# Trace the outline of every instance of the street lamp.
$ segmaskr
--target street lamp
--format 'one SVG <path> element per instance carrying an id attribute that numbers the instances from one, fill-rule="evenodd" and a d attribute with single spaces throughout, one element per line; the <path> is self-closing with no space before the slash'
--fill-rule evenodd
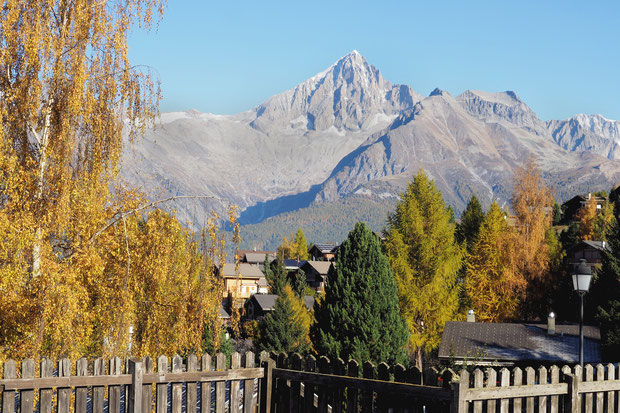
<path id="1" fill-rule="evenodd" d="M 580 300 L 580 314 L 579 337 L 579 362 L 581 367 L 583 367 L 583 349 L 584 345 L 583 328 L 583 296 L 589 289 L 592 273 L 591 268 L 586 263 L 585 259 L 580 259 L 580 263 L 572 274 L 573 284 L 574 290 L 579 294 Z"/>

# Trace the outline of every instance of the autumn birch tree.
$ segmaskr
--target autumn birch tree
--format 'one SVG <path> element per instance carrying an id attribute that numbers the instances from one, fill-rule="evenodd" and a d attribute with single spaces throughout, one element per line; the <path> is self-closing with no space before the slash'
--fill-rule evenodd
<path id="1" fill-rule="evenodd" d="M 152 20 L 163 13 L 164 0 L 12 0 L 3 2 L 0 11 L 0 237 L 3 241 L 0 265 L 0 287 L 5 293 L 0 308 L 0 346 L 4 355 L 42 355 L 63 356 L 106 351 L 128 352 L 131 326 L 136 328 L 136 347 L 165 349 L 167 344 L 148 344 L 150 339 L 142 332 L 160 329 L 165 316 L 150 330 L 146 320 L 143 330 L 140 311 L 147 304 L 181 314 L 187 320 L 206 302 L 193 300 L 202 292 L 197 280 L 210 274 L 190 236 L 173 217 L 150 212 L 146 198 L 116 180 L 124 142 L 131 142 L 155 119 L 160 89 L 144 67 L 132 66 L 128 58 L 127 38 L 132 27 L 137 24 L 148 29 Z M 138 291 L 148 291 L 149 281 L 177 286 L 179 294 L 190 294 L 174 310 L 160 297 L 139 297 Z M 188 262 L 176 280 L 163 274 L 164 268 L 180 268 L 180 261 Z M 163 266 L 146 274 L 155 261 Z M 201 340 L 190 333 L 193 348 Z"/>

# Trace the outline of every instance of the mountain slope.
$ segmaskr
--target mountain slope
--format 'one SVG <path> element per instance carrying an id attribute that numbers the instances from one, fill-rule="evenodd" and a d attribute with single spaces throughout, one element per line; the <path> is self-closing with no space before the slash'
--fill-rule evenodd
<path id="1" fill-rule="evenodd" d="M 569 119 L 561 121 L 555 120 L 546 122 L 546 125 L 556 143 L 563 148 L 572 151 L 588 151 L 600 154 L 611 159 L 620 159 L 620 122 L 607 119 L 600 115 L 589 115 L 579 114 Z"/>
<path id="2" fill-rule="evenodd" d="M 401 111 L 413 106 L 421 96 L 407 86 L 394 86 L 383 78 L 378 70 L 354 51 L 321 73 L 290 90 L 275 96 L 256 108 L 236 115 L 221 115 L 203 114 L 196 111 L 163 114 L 160 124 L 124 155 L 122 174 L 125 179 L 160 197 L 176 195 L 207 195 L 220 199 L 207 202 L 186 200 L 178 202 L 174 207 L 183 220 L 199 224 L 203 222 L 205 213 L 213 207 L 221 211 L 226 203 L 233 203 L 245 208 L 267 200 L 306 191 L 325 180 L 342 157 L 356 148 L 371 134 L 386 127 Z M 255 214 L 253 221 L 259 221 L 282 210 L 266 210 Z"/>

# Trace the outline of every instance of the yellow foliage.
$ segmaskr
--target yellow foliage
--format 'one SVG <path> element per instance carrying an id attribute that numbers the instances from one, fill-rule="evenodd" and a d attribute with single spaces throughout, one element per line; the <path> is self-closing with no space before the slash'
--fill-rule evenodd
<path id="1" fill-rule="evenodd" d="M 507 321 L 517 318 L 516 311 L 526 283 L 521 274 L 508 270 L 506 263 L 506 258 L 508 251 L 508 244 L 511 239 L 511 230 L 505 222 L 505 216 L 496 202 L 494 201 L 482 222 L 477 240 L 467 261 L 465 283 L 466 292 L 476 313 L 476 318 L 480 321 L 492 322 Z"/>
<path id="2" fill-rule="evenodd" d="M 157 112 L 159 88 L 147 72 L 133 68 L 128 59 L 127 36 L 134 23 L 148 27 L 155 12 L 161 14 L 165 0 L 116 0 L 104 1 L 16 0 L 3 3 L 0 23 L 0 265 L 0 355 L 16 357 L 34 356 L 121 355 L 131 351 L 137 354 L 149 352 L 171 352 L 199 349 L 205 320 L 217 317 L 214 291 L 220 286 L 213 276 L 213 265 L 224 250 L 213 224 L 206 235 L 210 243 L 200 248 L 173 217 L 160 211 L 146 212 L 144 196 L 118 183 L 114 187 L 126 132 L 130 142 L 148 126 Z"/>

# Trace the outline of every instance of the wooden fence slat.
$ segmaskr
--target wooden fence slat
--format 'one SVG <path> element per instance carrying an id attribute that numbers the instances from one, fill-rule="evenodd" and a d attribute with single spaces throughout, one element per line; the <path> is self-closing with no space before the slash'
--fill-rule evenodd
<path id="1" fill-rule="evenodd" d="M 326 386 L 317 386 L 318 401 L 317 412 L 320 413 L 327 413 L 327 409 L 329 397 L 329 388 Z M 331 369 L 330 360 L 325 356 L 320 356 L 318 363 L 318 368 L 320 373 L 329 374 L 331 373 Z"/>
<path id="2" fill-rule="evenodd" d="M 20 413 L 33 413 L 34 394 L 34 390 L 22 390 L 19 397 L 20 399 Z M 21 364 L 21 378 L 34 378 L 35 372 L 35 365 L 34 360 L 30 359 L 24 359 Z"/>
<path id="3" fill-rule="evenodd" d="M 57 388 L 57 413 L 69 413 L 70 409 L 71 393 L 71 388 Z M 58 377 L 70 377 L 70 361 L 67 359 L 60 359 L 58 367 Z M 110 410 L 110 413 L 118 413 L 118 411 L 114 411 Z"/>
<path id="4" fill-rule="evenodd" d="M 289 404 L 291 411 L 297 412 L 300 410 L 301 396 L 300 398 L 301 388 L 301 381 L 291 381 L 291 387 Z M 292 355 L 290 369 L 300 371 L 302 370 L 303 359 L 300 354 L 296 353 Z"/>
<path id="5" fill-rule="evenodd" d="M 244 400 L 243 407 L 244 413 L 254 413 L 254 379 L 244 380 Z M 253 368 L 255 365 L 255 356 L 253 352 L 250 351 L 245 353 L 245 361 L 244 368 Z"/>
<path id="6" fill-rule="evenodd" d="M 427 385 L 430 386 L 437 386 L 438 384 L 439 373 L 437 369 L 435 367 L 431 367 L 423 371 L 421 384 Z"/>
<path id="7" fill-rule="evenodd" d="M 527 385 L 531 385 L 535 384 L 535 370 L 531 367 L 526 367 L 525 369 L 526 383 Z M 529 413 L 534 413 L 534 408 L 535 398 L 533 397 L 527 397 L 526 400 L 526 412 Z"/>
<path id="8" fill-rule="evenodd" d="M 172 395 L 171 413 L 182 413 L 183 405 L 182 393 L 183 393 L 183 383 L 172 383 Z M 172 362 L 172 373 L 179 373 L 183 372 L 183 360 L 181 356 L 177 354 L 173 357 Z"/>
<path id="9" fill-rule="evenodd" d="M 109 396 L 108 405 L 109 409 L 109 413 L 120 413 L 121 411 L 120 407 L 121 399 L 121 386 L 109 386 L 108 391 Z M 109 375 L 117 375 L 121 374 L 121 361 L 119 357 L 114 357 L 109 360 Z"/>
<path id="10" fill-rule="evenodd" d="M 167 391 L 168 383 L 156 384 L 156 413 L 167 413 L 168 410 L 167 406 L 168 390 Z M 168 373 L 168 366 L 169 362 L 167 356 L 162 355 L 157 358 L 157 373 L 161 375 Z"/>
<path id="11" fill-rule="evenodd" d="M 596 395 L 596 412 L 598 413 L 602 413 L 604 410 L 604 393 L 602 392 L 597 392 Z M 605 367 L 601 364 L 597 364 L 596 369 L 596 381 L 604 381 L 605 379 Z"/>
<path id="12" fill-rule="evenodd" d="M 4 390 L 2 394 L 2 413 L 15 413 L 15 402 L 16 392 L 9 390 Z M 3 379 L 13 379 L 17 377 L 16 370 L 16 361 L 8 359 L 4 364 L 3 369 Z"/>
<path id="13" fill-rule="evenodd" d="M 88 387 L 77 387 L 75 390 L 75 413 L 86 413 L 87 411 Z M 86 358 L 82 358 L 77 361 L 76 366 L 76 376 L 88 376 L 88 361 Z"/>
<path id="14" fill-rule="evenodd" d="M 40 413 L 52 413 L 52 403 L 53 389 L 39 389 L 39 409 Z M 53 361 L 47 358 L 42 358 L 40 365 L 40 377 L 52 377 L 54 368 Z M 97 411 L 93 411 L 93 413 L 97 413 Z"/>
<path id="15" fill-rule="evenodd" d="M 474 371 L 474 380 L 473 387 L 476 388 L 483 388 L 484 384 L 484 374 L 482 370 L 478 368 L 477 367 Z M 473 412 L 476 413 L 482 413 L 483 402 L 481 401 L 475 401 L 473 404 Z"/>
<path id="16" fill-rule="evenodd" d="M 274 381 L 276 400 L 277 408 L 276 412 L 288 412 L 289 410 L 288 405 L 290 397 L 290 388 L 287 381 L 279 378 Z M 286 353 L 282 352 L 277 355 L 276 366 L 279 368 L 288 368 L 289 359 Z"/>
<path id="17" fill-rule="evenodd" d="M 394 366 L 394 381 L 397 382 L 404 383 L 408 380 L 406 367 L 399 363 Z M 412 403 L 407 403 L 406 397 L 400 397 L 396 399 L 395 408 L 395 413 L 404 413 L 405 406 Z"/>
<path id="18" fill-rule="evenodd" d="M 380 392 L 377 396 L 377 411 L 381 413 L 387 413 L 389 408 L 391 404 L 390 401 L 394 398 L 389 395 Z M 390 381 L 390 368 L 385 362 L 381 362 L 377 368 L 377 379 L 385 381 Z"/>
<path id="19" fill-rule="evenodd" d="M 510 385 L 510 371 L 506 368 L 502 368 L 500 371 L 500 386 L 503 387 L 509 387 Z M 508 413 L 510 399 L 506 398 L 500 400 L 500 413 Z"/>
<path id="20" fill-rule="evenodd" d="M 201 384 L 201 413 L 210 413 L 211 409 L 211 400 L 212 402 L 211 393 L 211 382 L 205 382 Z M 211 356 L 208 354 L 204 354 L 201 359 L 201 371 L 211 371 Z"/>
<path id="21" fill-rule="evenodd" d="M 231 412 L 238 413 L 240 405 L 239 394 L 240 381 L 236 380 L 230 381 L 230 406 Z M 234 352 L 231 356 L 231 369 L 239 369 L 241 366 L 241 356 L 238 352 Z"/>
<path id="22" fill-rule="evenodd" d="M 149 383 L 150 384 L 143 384 L 142 389 L 142 413 L 151 413 L 153 405 L 153 385 Z M 150 357 L 146 356 L 142 360 L 142 364 L 143 374 L 153 374 L 153 361 Z"/>
<path id="23" fill-rule="evenodd" d="M 333 413 L 341 413 L 343 412 L 345 397 L 345 390 L 343 386 L 337 386 L 334 390 L 334 397 L 332 409 Z M 333 364 L 333 370 L 334 374 L 342 376 L 346 376 L 346 365 L 342 358 L 337 358 Z"/>
<path id="24" fill-rule="evenodd" d="M 197 382 L 186 382 L 186 413 L 196 413 L 197 407 Z M 198 370 L 198 362 L 196 354 L 190 354 L 187 358 L 187 372 L 194 372 Z"/>
<path id="25" fill-rule="evenodd" d="M 94 386 L 92 389 L 92 409 L 93 413 L 103 413 L 104 409 L 105 397 L 105 386 Z M 93 376 L 101 376 L 106 374 L 105 365 L 105 360 L 101 358 L 96 358 L 93 363 Z"/>
<path id="26" fill-rule="evenodd" d="M 593 394 L 591 393 L 586 393 L 585 396 L 585 413 L 593 413 Z M 594 381 L 594 370 L 592 366 L 593 365 L 587 364 L 584 369 L 585 371 L 585 380 L 586 382 L 590 382 Z"/>
<path id="27" fill-rule="evenodd" d="M 450 413 L 467 413 L 469 410 L 469 406 L 464 396 L 465 392 L 469 389 L 470 381 L 470 376 L 467 370 L 463 369 L 459 372 L 458 376 L 449 368 L 442 376 L 445 388 L 451 388 L 453 396 L 450 408 Z"/>
<path id="28" fill-rule="evenodd" d="M 513 386 L 519 386 L 523 384 L 523 372 L 520 367 L 513 368 Z M 518 397 L 513 399 L 513 413 L 522 413 L 522 397 Z"/>
<path id="29" fill-rule="evenodd" d="M 486 370 L 487 376 L 487 388 L 491 388 L 496 387 L 497 383 L 497 373 L 495 369 L 491 368 L 487 368 Z M 488 400 L 487 403 L 487 413 L 495 413 L 496 411 L 496 401 L 494 400 Z"/>
<path id="30" fill-rule="evenodd" d="M 225 406 L 225 381 L 218 381 L 215 385 L 216 389 L 215 392 L 215 412 L 217 413 L 224 412 Z M 227 370 L 227 365 L 226 356 L 221 352 L 216 355 L 216 371 L 223 371 Z"/>
<path id="31" fill-rule="evenodd" d="M 359 391 L 354 388 L 347 388 L 347 413 L 357 413 L 358 409 L 358 397 Z M 347 368 L 347 375 L 350 377 L 359 377 L 359 363 L 355 360 L 349 360 Z M 308 413 L 308 411 L 305 412 Z"/>
<path id="32" fill-rule="evenodd" d="M 555 366 L 551 366 L 550 371 L 551 384 L 555 384 L 559 383 L 559 379 L 560 371 L 558 367 L 554 365 Z M 550 399 L 550 413 L 559 413 L 559 396 L 551 396 Z"/>
<path id="33" fill-rule="evenodd" d="M 614 413 L 616 412 L 615 401 L 615 391 L 608 391 L 607 394 L 607 407 L 606 412 Z M 610 363 L 607 366 L 607 373 L 606 377 L 608 381 L 616 379 L 615 372 L 615 368 L 614 364 Z"/>
<path id="34" fill-rule="evenodd" d="M 272 401 L 271 399 L 273 387 L 273 377 L 272 373 L 274 366 L 274 361 L 272 360 L 267 352 L 263 351 L 260 354 L 260 364 L 264 371 L 264 375 L 263 379 L 259 381 L 259 409 L 261 413 L 271 413 Z"/>
<path id="35" fill-rule="evenodd" d="M 126 397 L 127 411 L 129 413 L 143 413 L 142 402 L 143 370 L 142 362 L 130 358 L 127 362 L 127 371 L 131 376 L 132 379 L 131 384 L 127 389 Z"/>
<path id="36" fill-rule="evenodd" d="M 306 382 L 304 384 L 304 413 L 312 413 L 315 411 L 314 402 L 314 390 L 315 386 Z M 306 363 L 305 370 L 308 372 L 312 372 L 316 371 L 316 360 L 314 356 L 310 355 L 306 357 Z"/>
<path id="37" fill-rule="evenodd" d="M 541 384 L 547 384 L 548 380 L 547 374 L 548 372 L 546 368 L 547 367 L 541 366 L 538 370 L 538 383 Z M 539 406 L 538 412 L 541 413 L 547 413 L 547 403 L 548 397 L 546 396 L 539 396 L 538 400 Z"/>
<path id="38" fill-rule="evenodd" d="M 372 413 L 374 410 L 373 403 L 374 397 L 374 393 L 371 389 L 367 391 L 362 391 L 361 404 L 362 413 Z M 363 363 L 362 372 L 363 370 L 363 377 L 369 379 L 375 379 L 376 376 L 375 367 L 373 363 L 369 361 Z"/>

